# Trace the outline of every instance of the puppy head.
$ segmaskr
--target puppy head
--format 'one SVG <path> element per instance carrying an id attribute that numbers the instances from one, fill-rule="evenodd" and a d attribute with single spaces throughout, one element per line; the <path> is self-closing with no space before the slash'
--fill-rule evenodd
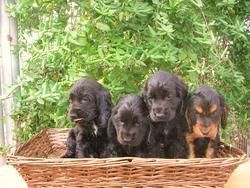
<path id="1" fill-rule="evenodd" d="M 117 105 L 114 107 L 109 123 L 108 129 L 108 133 L 109 137 L 113 138 L 115 137 L 120 144 L 123 145 L 131 146 L 132 147 L 139 146 L 142 142 L 145 137 L 146 134 L 149 126 L 149 121 L 148 123 L 147 118 L 148 114 L 146 106 L 141 98 L 141 97 L 134 95 L 127 95 L 119 101 Z"/>
<path id="2" fill-rule="evenodd" d="M 226 127 L 227 114 L 228 109 L 224 101 L 224 97 L 221 95 L 215 90 L 214 89 L 207 86 L 203 86 L 191 93 L 187 100 L 186 105 L 185 116 L 186 118 L 191 132 L 195 133 L 196 137 L 208 137 L 212 139 L 215 139 L 218 132 L 218 126 L 220 120 L 221 122 L 222 129 Z"/>
<path id="3" fill-rule="evenodd" d="M 86 123 L 96 120 L 97 123 L 104 127 L 107 126 L 107 122 L 109 117 L 111 113 L 111 101 L 109 93 L 104 90 L 100 84 L 95 80 L 88 78 L 82 78 L 75 83 L 72 88 L 69 96 L 70 104 L 69 115 L 72 121 L 80 125 Z"/>
<path id="4" fill-rule="evenodd" d="M 145 103 L 146 103 L 150 113 L 150 117 L 153 122 L 168 122 L 172 120 L 180 109 L 182 105 L 182 101 L 183 101 L 187 94 L 187 86 L 177 77 L 167 72 L 161 71 L 157 71 L 159 72 L 154 73 L 147 81 L 142 93 Z"/>

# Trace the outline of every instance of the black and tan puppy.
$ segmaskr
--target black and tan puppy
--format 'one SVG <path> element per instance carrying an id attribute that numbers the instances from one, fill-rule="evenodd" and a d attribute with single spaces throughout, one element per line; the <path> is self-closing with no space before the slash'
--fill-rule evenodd
<path id="1" fill-rule="evenodd" d="M 72 88 L 69 96 L 70 104 L 69 115 L 71 119 L 77 125 L 69 133 L 67 141 L 67 149 L 66 153 L 61 157 L 66 158 L 71 158 L 94 157 L 99 157 L 103 149 L 107 143 L 107 136 L 106 132 L 107 128 L 108 120 L 111 114 L 111 98 L 109 92 L 102 87 L 96 80 L 88 78 L 82 78 L 76 82 Z"/>
<path id="2" fill-rule="evenodd" d="M 151 76 L 147 81 L 142 93 L 143 98 L 147 105 L 149 111 L 150 117 L 153 123 L 154 131 L 154 135 L 157 145 L 154 147 L 159 148 L 161 143 L 165 144 L 164 145 L 164 153 L 166 158 L 186 158 L 186 146 L 185 142 L 184 133 L 186 131 L 187 127 L 185 120 L 184 114 L 182 111 L 184 100 L 187 95 L 187 85 L 185 84 L 176 76 L 167 72 L 162 71 L 158 71 Z"/>
<path id="3" fill-rule="evenodd" d="M 185 114 L 189 128 L 189 132 L 186 134 L 186 138 L 188 145 L 189 153 L 188 158 L 200 157 L 204 157 L 211 158 L 216 157 L 220 141 L 219 134 L 219 124 L 221 124 L 222 128 L 226 128 L 227 112 L 227 105 L 225 104 L 224 97 L 217 92 L 217 91 L 212 88 L 207 86 L 204 86 L 199 88 L 192 93 L 190 95 L 187 100 Z"/>
<path id="4" fill-rule="evenodd" d="M 110 142 L 103 155 L 103 157 L 121 157 L 126 156 L 143 157 L 147 157 L 150 152 L 148 143 L 150 142 L 150 125 L 151 127 L 150 121 L 148 117 L 148 111 L 146 106 L 144 102 L 141 97 L 134 95 L 127 95 L 120 100 L 117 105 L 113 108 L 111 117 L 109 121 L 108 128 L 108 136 Z"/>

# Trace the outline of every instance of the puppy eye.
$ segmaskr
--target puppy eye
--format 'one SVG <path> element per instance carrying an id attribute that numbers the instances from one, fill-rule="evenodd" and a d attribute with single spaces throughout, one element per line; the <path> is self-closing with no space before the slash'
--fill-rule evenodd
<path id="1" fill-rule="evenodd" d="M 199 106 L 196 106 L 195 108 L 196 114 L 202 115 L 204 113 L 203 109 Z"/>
<path id="2" fill-rule="evenodd" d="M 81 101 L 85 102 L 89 102 L 90 101 L 89 97 L 85 96 L 81 98 Z"/>
<path id="3" fill-rule="evenodd" d="M 210 115 L 213 115 L 218 111 L 216 110 L 212 112 L 210 112 Z"/>

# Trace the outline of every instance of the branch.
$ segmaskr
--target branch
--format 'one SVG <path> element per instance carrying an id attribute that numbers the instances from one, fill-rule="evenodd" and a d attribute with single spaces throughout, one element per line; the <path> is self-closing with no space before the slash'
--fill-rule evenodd
<path id="1" fill-rule="evenodd" d="M 9 92 L 1 96 L 0 97 L 0 102 L 11 97 L 10 95 L 20 86 L 22 85 L 20 84 L 16 84 L 18 85 L 14 85 L 9 91 Z"/>

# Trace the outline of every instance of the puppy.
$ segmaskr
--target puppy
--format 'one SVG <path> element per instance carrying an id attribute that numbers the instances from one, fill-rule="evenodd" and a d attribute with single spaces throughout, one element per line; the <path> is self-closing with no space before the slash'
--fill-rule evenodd
<path id="1" fill-rule="evenodd" d="M 105 157 L 120 157 L 127 156 L 142 157 L 146 157 L 150 154 L 148 142 L 150 142 L 150 125 L 151 127 L 150 121 L 148 117 L 148 113 L 147 108 L 141 97 L 134 95 L 127 95 L 120 100 L 117 105 L 113 108 L 111 117 L 109 121 L 108 128 L 108 135 L 110 142 L 103 155 Z"/>
<path id="2" fill-rule="evenodd" d="M 185 84 L 176 76 L 167 72 L 162 71 L 158 71 L 151 76 L 147 81 L 143 90 L 142 93 L 144 100 L 147 105 L 152 123 L 154 127 L 154 137 L 156 141 L 155 148 L 160 148 L 160 144 L 163 143 L 164 145 L 164 158 L 185 158 L 187 148 L 185 139 L 184 134 L 187 128 L 187 126 L 182 108 L 184 103 L 185 98 L 187 95 L 187 85 Z"/>
<path id="3" fill-rule="evenodd" d="M 111 103 L 111 98 L 109 92 L 102 87 L 97 81 L 89 78 L 82 78 L 75 83 L 71 90 L 69 97 L 70 102 L 69 117 L 76 125 L 69 133 L 67 140 L 67 149 L 66 153 L 61 157 L 66 158 L 72 158 L 95 157 L 99 157 L 104 147 L 107 142 L 107 125 L 109 117 L 110 117 L 112 108 Z"/>
<path id="4" fill-rule="evenodd" d="M 200 157 L 204 157 L 211 158 L 216 157 L 220 141 L 219 134 L 219 128 L 220 120 L 222 128 L 226 128 L 226 124 L 228 109 L 226 103 L 225 105 L 224 97 L 217 92 L 217 91 L 212 88 L 207 86 L 204 86 L 199 88 L 192 93 L 188 96 L 185 112 L 185 116 L 188 124 L 189 130 L 185 135 L 188 145 L 189 153 L 188 158 Z"/>

